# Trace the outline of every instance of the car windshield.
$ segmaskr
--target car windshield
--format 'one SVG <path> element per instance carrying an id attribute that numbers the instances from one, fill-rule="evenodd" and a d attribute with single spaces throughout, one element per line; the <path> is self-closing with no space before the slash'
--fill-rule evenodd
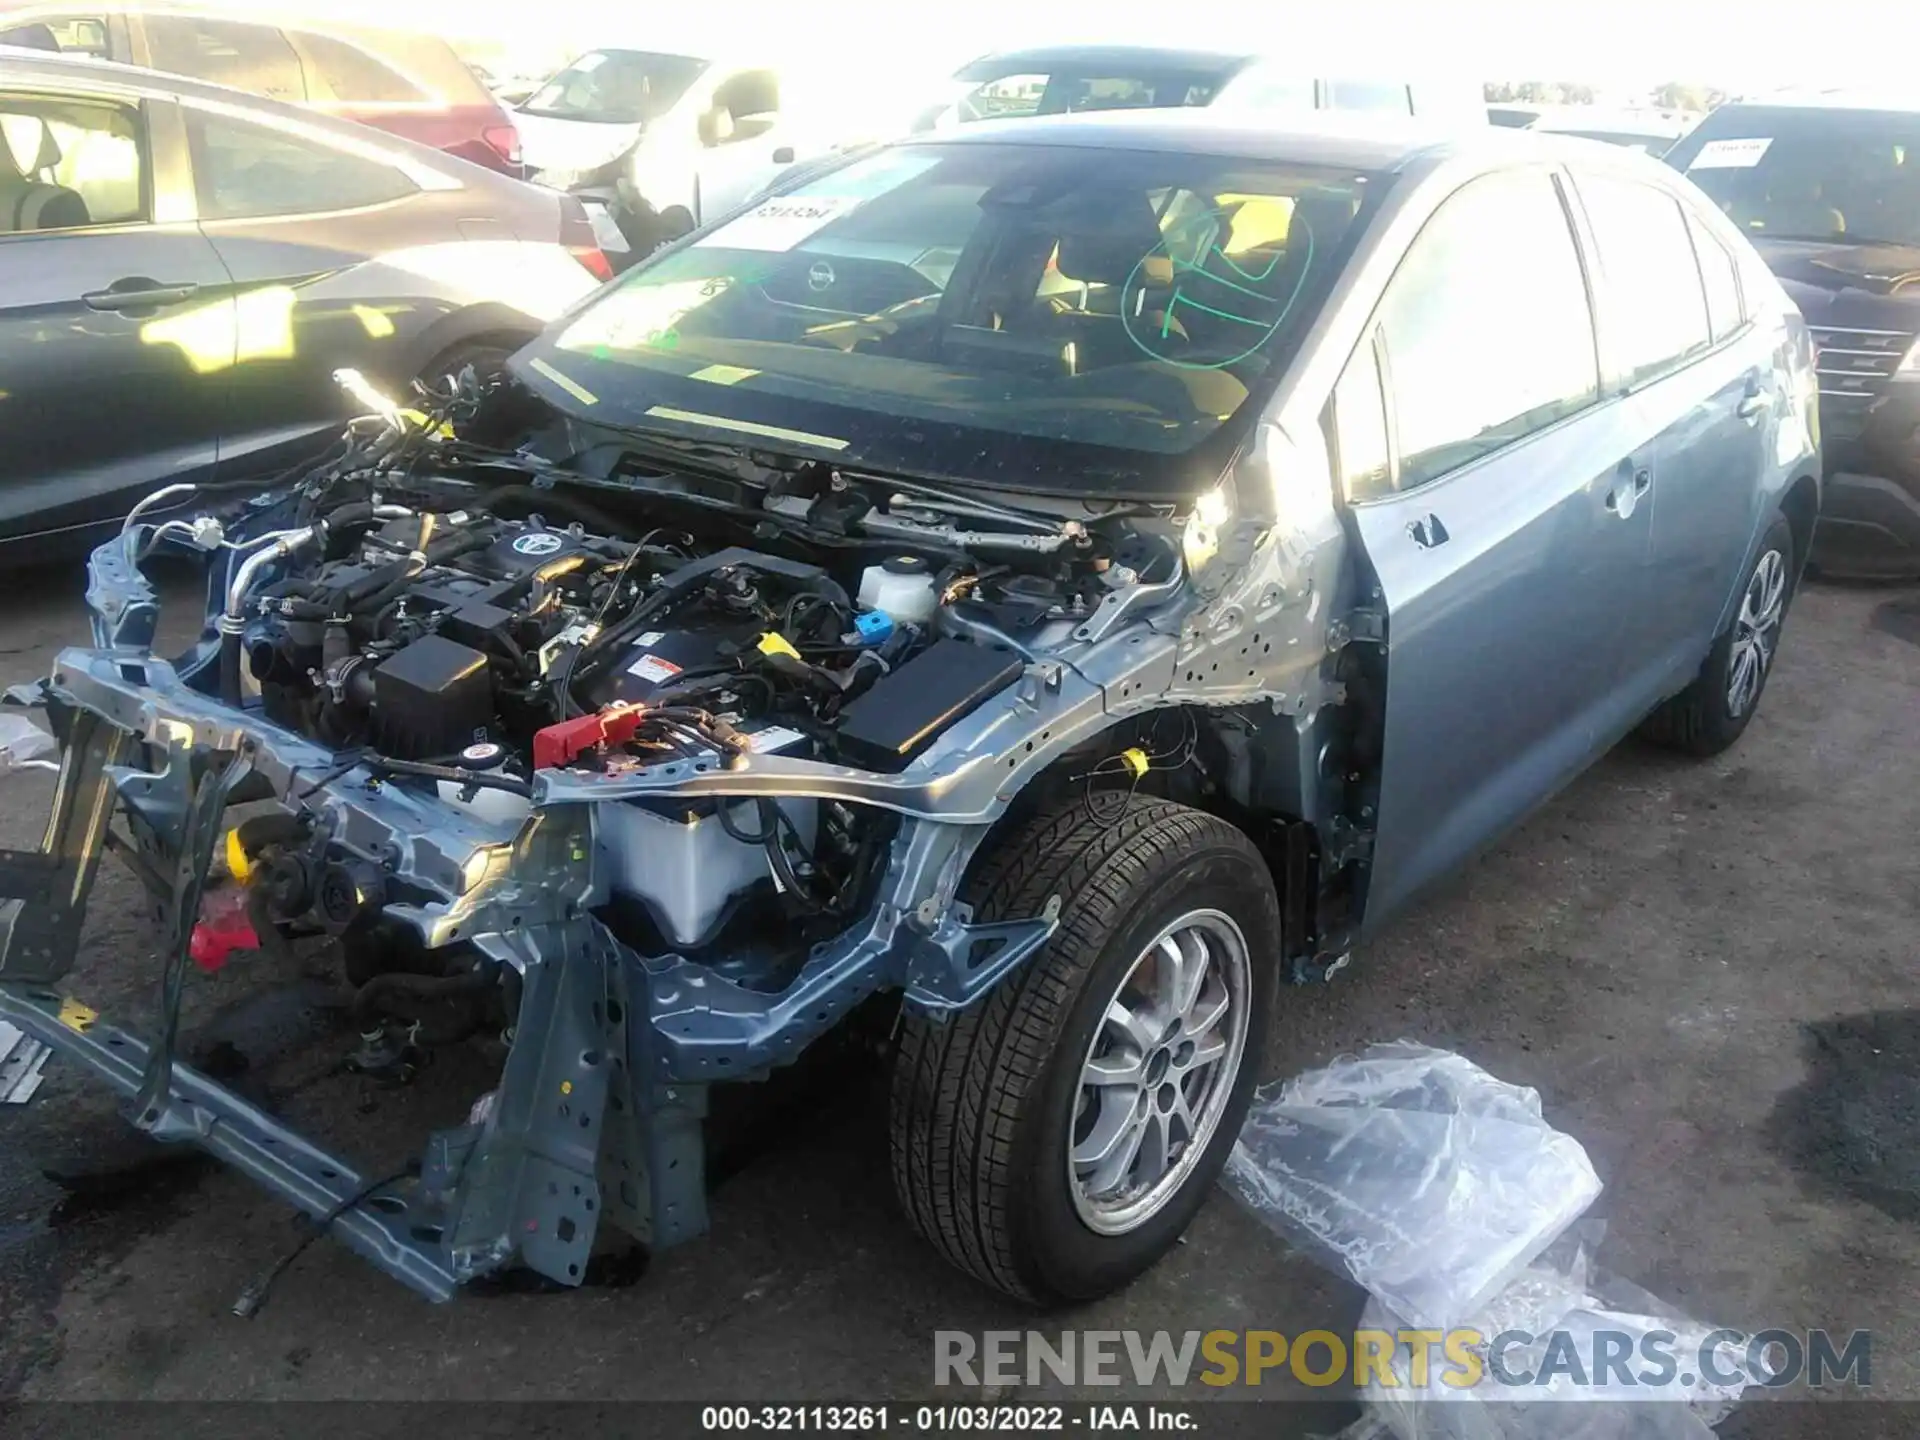
<path id="1" fill-rule="evenodd" d="M 1835 108 L 1735 106 L 1717 111 L 1666 156 L 1753 237 L 1920 245 L 1920 115 Z"/>
<path id="2" fill-rule="evenodd" d="M 958 143 L 887 148 L 767 200 L 635 271 L 520 355 L 519 374 L 562 409 L 600 423 L 799 449 L 896 473 L 937 475 L 1024 488 L 1156 492 L 1183 485 L 1195 470 L 1224 466 L 1241 417 L 1278 378 L 1325 293 L 1380 177 L 1276 162 L 1066 146 Z"/>
<path id="3" fill-rule="evenodd" d="M 602 50 L 586 53 L 552 78 L 519 108 L 524 114 L 588 122 L 632 124 L 653 121 L 664 115 L 684 95 L 709 62 L 692 57 L 627 50 Z"/>

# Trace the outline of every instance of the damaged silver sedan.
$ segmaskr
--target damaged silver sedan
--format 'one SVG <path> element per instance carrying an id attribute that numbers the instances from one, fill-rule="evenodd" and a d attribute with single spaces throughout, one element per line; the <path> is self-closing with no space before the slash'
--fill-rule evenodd
<path id="1" fill-rule="evenodd" d="M 908 1218 L 953 1263 L 1006 1293 L 1043 1304 L 1111 1292 L 1161 1256 L 1201 1207 L 1246 1109 L 1281 985 L 1327 978 L 1362 937 L 1634 729 L 1698 755 L 1733 744 L 1760 701 L 1820 501 L 1818 440 L 1807 332 L 1744 240 L 1686 181 L 1637 156 L 1556 140 L 1233 131 L 1203 117 L 1158 114 L 1014 123 L 860 156 L 684 240 L 564 317 L 496 383 L 389 403 L 346 376 L 364 411 L 327 454 L 265 493 L 185 521 L 140 511 L 90 562 L 91 645 L 65 651 L 35 694 L 63 748 L 44 852 L 1 855 L 0 1017 L 119 1091 L 140 1131 L 217 1154 L 428 1297 L 515 1268 L 574 1285 L 610 1233 L 665 1248 L 705 1230 L 703 1119 L 713 1085 L 763 1078 L 836 1028 L 867 1026 L 892 1049 L 891 1164 Z M 212 1078 L 181 1047 L 180 1000 L 237 906 L 263 980 L 323 945 L 351 1064 L 404 1077 L 432 1047 L 486 1044 L 501 1064 L 462 1124 L 424 1136 L 415 1173 L 383 1181 Z M 77 1005 L 67 986 L 92 875 L 108 849 L 151 889 L 168 929 L 161 1019 L 142 1037 Z M 157 595 L 140 566 L 162 550 L 200 556 L 211 580 L 202 636 L 172 659 L 154 653 Z"/>

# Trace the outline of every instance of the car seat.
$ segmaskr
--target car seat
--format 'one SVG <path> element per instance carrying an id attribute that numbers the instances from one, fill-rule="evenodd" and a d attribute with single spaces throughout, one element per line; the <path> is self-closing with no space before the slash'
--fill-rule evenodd
<path id="1" fill-rule="evenodd" d="M 0 143 L 0 233 L 22 233 L 83 227 L 91 223 L 91 215 L 83 197 L 76 191 L 30 177 L 56 169 L 62 157 L 49 127 L 41 121 L 38 151 L 31 166 L 23 172 L 10 144 Z"/>

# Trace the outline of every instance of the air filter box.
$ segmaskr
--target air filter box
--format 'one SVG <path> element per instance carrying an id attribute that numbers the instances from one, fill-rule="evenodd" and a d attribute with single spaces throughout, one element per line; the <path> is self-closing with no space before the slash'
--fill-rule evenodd
<path id="1" fill-rule="evenodd" d="M 451 755 L 484 736 L 494 716 L 494 700 L 487 658 L 478 651 L 437 635 L 426 635 L 381 662 L 373 671 L 372 740 L 380 752 L 399 759 L 422 760 Z"/>

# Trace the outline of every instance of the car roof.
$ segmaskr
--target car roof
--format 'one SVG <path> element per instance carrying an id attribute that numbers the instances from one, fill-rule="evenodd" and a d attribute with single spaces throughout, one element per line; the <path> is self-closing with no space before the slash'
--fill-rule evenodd
<path id="1" fill-rule="evenodd" d="M 1282 127 L 1242 113 L 1203 107 L 1092 112 L 1044 117 L 996 119 L 911 138 L 914 144 L 1028 144 L 1159 151 L 1375 171 L 1396 171 L 1419 159 L 1438 160 L 1477 151 L 1517 159 L 1591 154 L 1590 142 L 1488 125 L 1462 128 L 1347 112 L 1323 111 L 1288 116 Z"/>
<path id="2" fill-rule="evenodd" d="M 243 91 L 181 76 L 88 57 L 0 45 L 0 77 L 12 83 L 40 81 L 94 88 L 107 94 L 133 92 L 200 100 L 274 117 L 319 135 L 332 136 L 353 147 L 381 149 L 445 172 L 456 166 L 464 184 L 473 176 L 491 173 L 443 151 L 302 106 L 291 105 Z"/>
<path id="3" fill-rule="evenodd" d="M 956 79 L 989 79 L 989 72 L 1006 75 L 1100 68 L 1159 70 L 1197 70 L 1227 73 L 1243 68 L 1259 56 L 1253 51 L 1219 51 L 1195 48 L 1112 45 L 1058 45 L 989 52 L 967 63 L 956 73 Z"/>

